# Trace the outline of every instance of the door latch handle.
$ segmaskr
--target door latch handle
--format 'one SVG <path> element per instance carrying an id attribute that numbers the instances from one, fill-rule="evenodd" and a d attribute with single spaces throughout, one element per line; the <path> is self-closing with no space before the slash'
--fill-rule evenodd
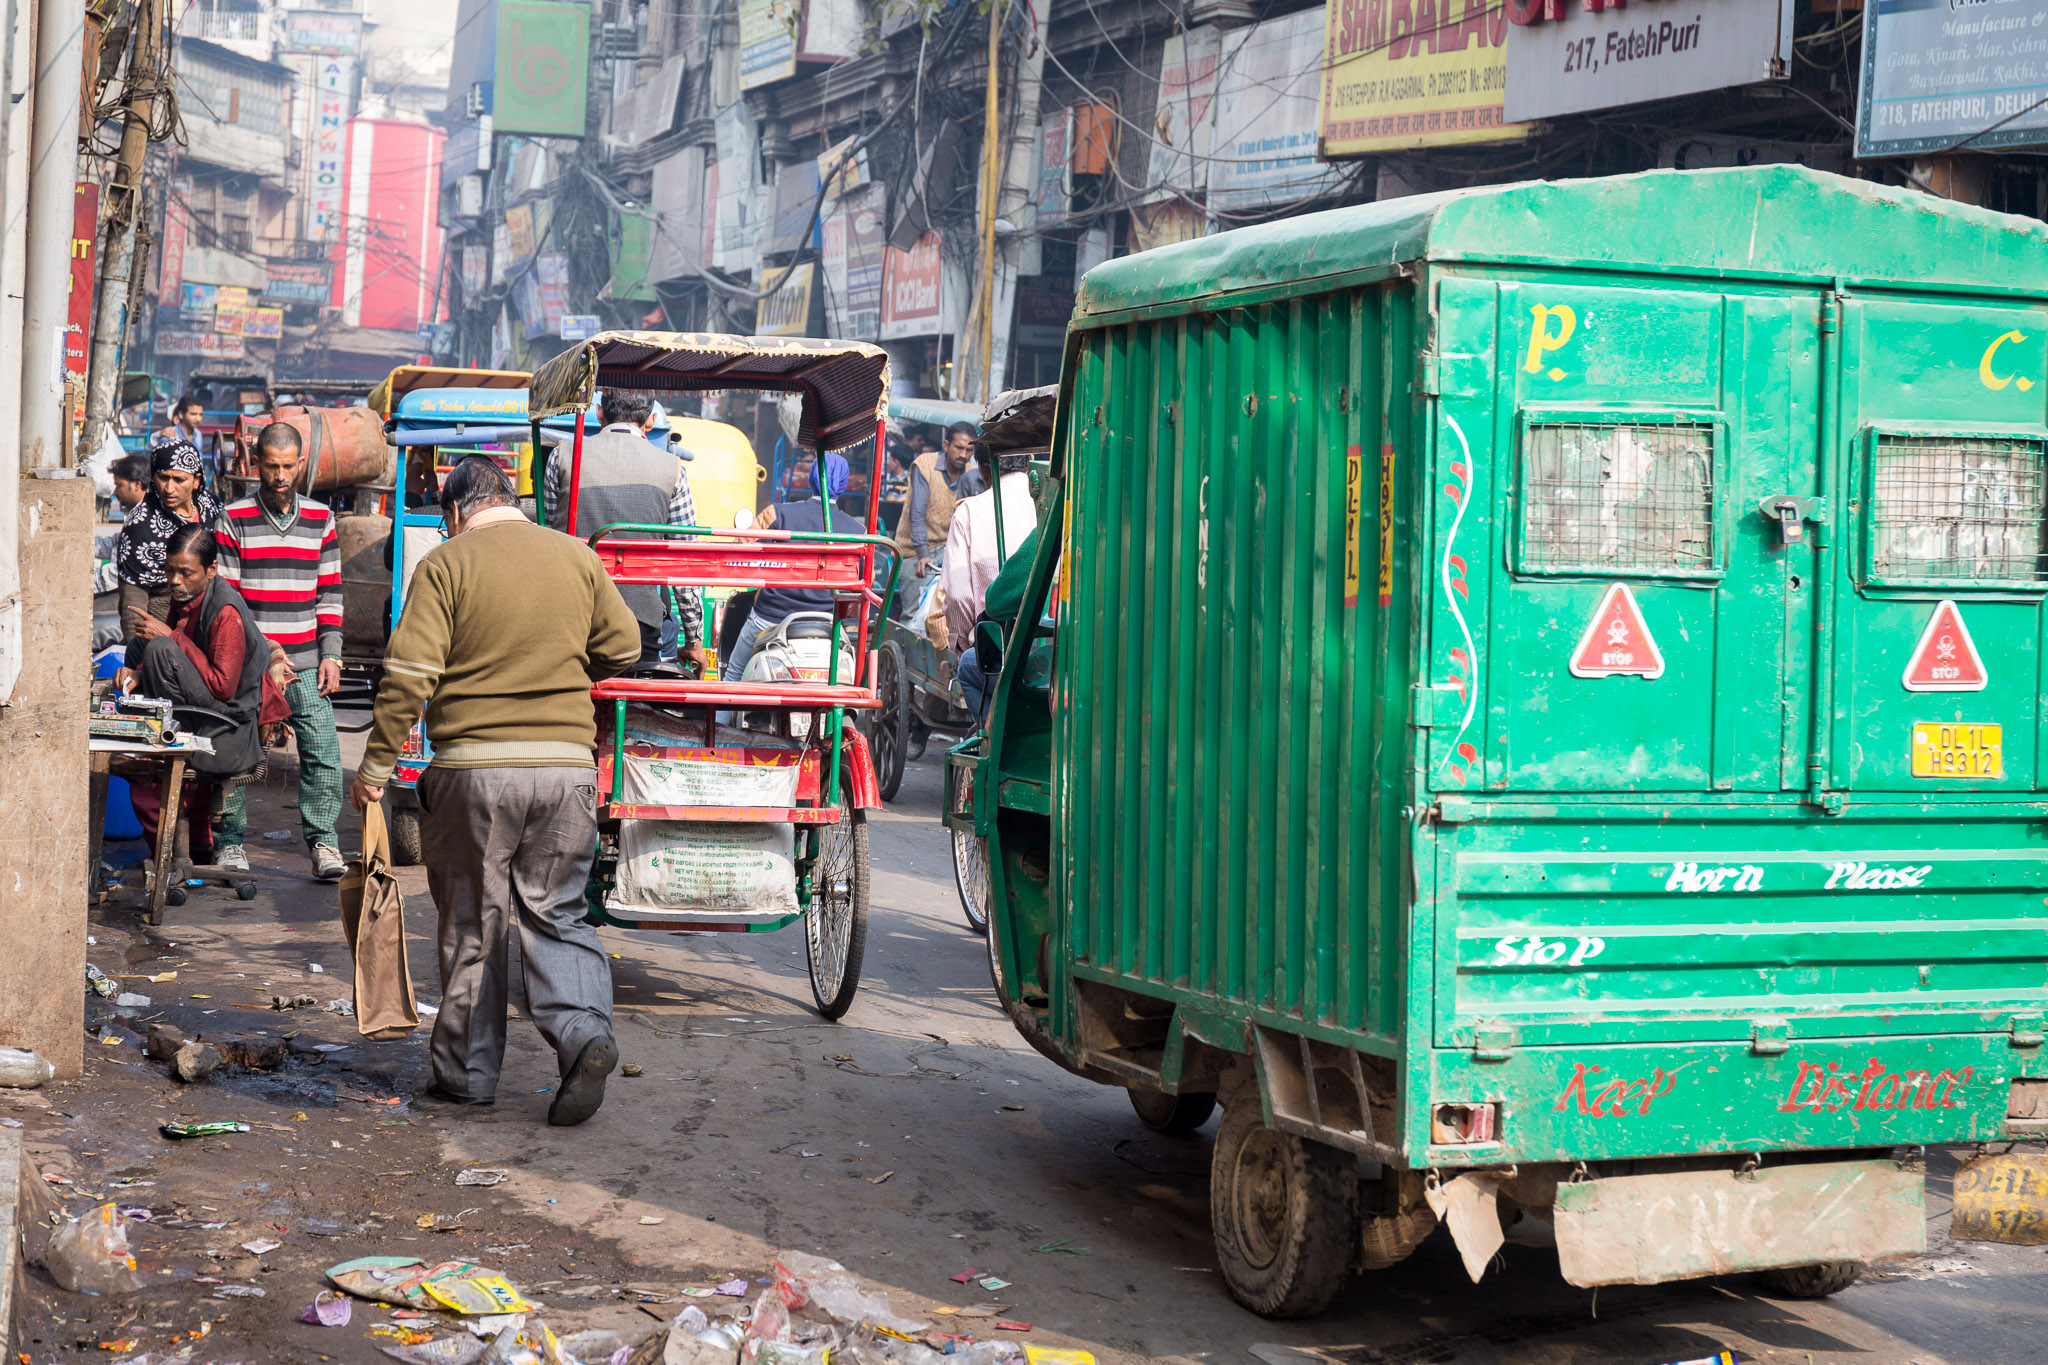
<path id="1" fill-rule="evenodd" d="M 1810 521 L 1820 522 L 1825 514 L 1825 499 L 1818 497 L 1804 497 L 1786 494 L 1767 497 L 1759 504 L 1759 514 L 1778 529 L 1782 544 L 1787 545 L 1806 542 L 1807 537 L 1805 522 Z"/>

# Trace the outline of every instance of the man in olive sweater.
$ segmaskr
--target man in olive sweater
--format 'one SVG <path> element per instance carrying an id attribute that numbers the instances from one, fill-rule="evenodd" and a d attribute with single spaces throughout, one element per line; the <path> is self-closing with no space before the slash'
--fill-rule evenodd
<path id="1" fill-rule="evenodd" d="M 552 1125 L 578 1125 L 597 1111 L 616 1059 L 609 962 L 585 914 L 584 894 L 597 840 L 594 714 L 588 688 L 638 662 L 642 648 L 636 619 L 588 546 L 525 520 L 501 471 L 486 457 L 461 460 L 442 486 L 440 501 L 448 535 L 415 569 L 401 622 L 390 638 L 371 733 L 350 794 L 358 811 L 380 799 L 410 725 L 424 704 L 434 761 L 418 783 L 430 891 L 438 908 L 443 999 L 430 1044 L 434 1097 L 458 1104 L 490 1104 L 495 1094 L 506 1040 L 507 934 L 517 924 L 530 1016 L 557 1054 L 562 1079 L 548 1116 Z"/>

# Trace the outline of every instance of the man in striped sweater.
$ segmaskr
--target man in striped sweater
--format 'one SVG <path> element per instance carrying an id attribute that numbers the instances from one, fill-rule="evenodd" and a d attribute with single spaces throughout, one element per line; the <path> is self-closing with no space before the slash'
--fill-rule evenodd
<path id="1" fill-rule="evenodd" d="M 259 629 L 282 654 L 295 677 L 283 687 L 299 755 L 299 813 L 315 877 L 334 881 L 345 871 L 334 832 L 344 786 L 331 695 L 339 688 L 342 635 L 342 588 L 336 519 L 328 506 L 297 495 L 296 486 L 303 469 L 302 437 L 289 425 L 273 421 L 259 434 L 256 451 L 258 494 L 228 505 L 219 518 L 220 575 L 243 593 Z M 232 789 L 217 824 L 219 864 L 246 869 L 246 801 L 242 787 Z"/>

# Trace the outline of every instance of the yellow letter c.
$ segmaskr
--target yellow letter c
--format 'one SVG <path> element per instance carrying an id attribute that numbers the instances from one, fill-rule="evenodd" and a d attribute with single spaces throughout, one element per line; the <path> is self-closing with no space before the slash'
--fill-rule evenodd
<path id="1" fill-rule="evenodd" d="M 2001 377 L 1995 374 L 1992 367 L 1994 357 L 2000 346 L 2009 341 L 2025 341 L 2024 333 L 2013 331 L 2004 334 L 1993 340 L 1984 352 L 1979 365 L 1980 380 L 1989 390 L 2002 390 L 2015 381 L 2012 375 Z M 2018 387 L 2023 392 L 2031 389 L 2035 384 L 2031 379 L 2022 376 L 2017 378 Z"/>

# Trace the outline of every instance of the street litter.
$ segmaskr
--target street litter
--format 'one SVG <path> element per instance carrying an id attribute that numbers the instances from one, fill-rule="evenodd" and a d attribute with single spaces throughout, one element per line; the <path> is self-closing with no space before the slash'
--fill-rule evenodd
<path id="1" fill-rule="evenodd" d="M 995 1324 L 997 1330 L 1028 1332 L 1033 1330 L 1033 1324 L 1027 1322 L 1004 1320 Z"/>
<path id="2" fill-rule="evenodd" d="M 32 1050 L 0 1047 L 0 1086 L 30 1089 L 37 1088 L 54 1076 L 54 1065 Z"/>
<path id="3" fill-rule="evenodd" d="M 1695 1358 L 1671 1363 L 1673 1365 L 1742 1365 L 1735 1353 L 1723 1350 L 1711 1356 Z"/>
<path id="4" fill-rule="evenodd" d="M 0 1125 L 8 1128 L 17 1129 L 24 1127 L 23 1121 L 7 1116 L 0 1116 Z"/>
<path id="5" fill-rule="evenodd" d="M 231 1283 L 219 1285 L 212 1297 L 219 1299 L 242 1298 L 264 1298 L 268 1293 L 263 1287 L 251 1284 L 242 1284 Z"/>
<path id="6" fill-rule="evenodd" d="M 736 1278 L 722 1283 L 715 1287 L 715 1292 L 719 1295 L 730 1297 L 744 1297 L 748 1289 L 748 1285 L 745 1279 Z"/>
<path id="7" fill-rule="evenodd" d="M 1090 1352 L 1079 1350 L 1068 1350 L 1025 1346 L 1025 1354 L 1028 1365 L 1095 1365 L 1095 1359 Z"/>
<path id="8" fill-rule="evenodd" d="M 975 1280 L 981 1272 L 971 1268 L 965 1271 L 958 1273 L 950 1277 L 953 1282 L 965 1284 Z"/>
<path id="9" fill-rule="evenodd" d="M 319 1003 L 317 997 L 309 994 L 299 994 L 288 997 L 276 994 L 271 997 L 271 1009 L 282 1011 L 314 1006 Z"/>
<path id="10" fill-rule="evenodd" d="M 254 1255 L 262 1256 L 278 1249 L 282 1244 L 278 1241 L 267 1239 L 259 1239 L 240 1244 L 242 1249 Z"/>
<path id="11" fill-rule="evenodd" d="M 86 976 L 88 988 L 93 994 L 103 998 L 111 998 L 118 994 L 120 989 L 117 983 L 88 962 L 86 966 Z"/>
<path id="12" fill-rule="evenodd" d="M 353 1301 L 340 1292 L 332 1290 L 320 1290 L 313 1302 L 300 1314 L 300 1321 L 310 1324 L 328 1326 L 348 1326 L 352 1319 Z"/>
<path id="13" fill-rule="evenodd" d="M 478 1212 L 476 1208 L 470 1208 L 454 1214 L 424 1214 L 415 1219 L 415 1226 L 422 1230 L 437 1232 L 450 1232 L 462 1230 L 462 1220 L 471 1214 Z"/>
<path id="14" fill-rule="evenodd" d="M 866 1178 L 868 1183 L 875 1185 L 879 1185 L 884 1183 L 890 1179 L 896 1173 L 893 1169 L 884 1172 L 876 1176 Z"/>
<path id="15" fill-rule="evenodd" d="M 289 840 L 292 836 L 292 831 L 285 829 L 266 831 L 262 837 L 268 840 Z"/>
<path id="16" fill-rule="evenodd" d="M 462 1314 L 533 1312 L 541 1306 L 528 1301 L 501 1273 L 461 1261 L 442 1262 L 429 1266 L 418 1258 L 371 1256 L 340 1263 L 326 1271 L 327 1277 L 338 1287 L 358 1297 L 402 1307 L 422 1309 L 446 1308 Z"/>
<path id="17" fill-rule="evenodd" d="M 366 1334 L 369 1338 L 391 1340 L 403 1345 L 423 1345 L 434 1341 L 434 1334 L 428 1330 L 406 1326 L 396 1323 L 380 1323 L 372 1326 Z"/>
<path id="18" fill-rule="evenodd" d="M 644 1068 L 639 1063 L 627 1063 L 622 1066 L 621 1071 L 624 1076 L 637 1077 L 644 1074 Z"/>
<path id="19" fill-rule="evenodd" d="M 354 1017 L 355 1011 L 353 1001 L 338 998 L 327 1001 L 323 1007 L 325 1011 L 345 1017 Z"/>
<path id="20" fill-rule="evenodd" d="M 165 1123 L 159 1126 L 159 1133 L 168 1139 L 181 1140 L 250 1132 L 252 1127 L 246 1122 L 231 1121 L 215 1121 L 196 1123 Z"/>
<path id="21" fill-rule="evenodd" d="M 1012 1282 L 1007 1281 L 994 1276 L 988 1276 L 980 1279 L 976 1282 L 984 1289 L 993 1292 L 1010 1287 Z"/>
<path id="22" fill-rule="evenodd" d="M 509 1178 L 509 1171 L 502 1168 L 470 1168 L 459 1172 L 454 1183 L 458 1186 L 494 1186 Z"/>
<path id="23" fill-rule="evenodd" d="M 1091 1254 L 1088 1247 L 1075 1245 L 1075 1238 L 1069 1237 L 1045 1244 L 1034 1249 L 1037 1253 L 1073 1256 L 1086 1256 Z"/>
<path id="24" fill-rule="evenodd" d="M 117 1008 L 133 1008 L 138 1009 L 151 1007 L 152 1002 L 151 997 L 131 992 L 123 992 L 115 998 L 114 1002 Z"/>
<path id="25" fill-rule="evenodd" d="M 179 974 L 175 971 L 168 971 L 149 976 L 148 980 L 154 984 L 159 984 L 175 982 Z"/>
<path id="26" fill-rule="evenodd" d="M 645 1226 L 650 1226 L 662 1224 L 665 1220 L 662 1216 L 643 1216 L 638 1220 L 640 1225 Z"/>
<path id="27" fill-rule="evenodd" d="M 145 1284 L 126 1240 L 125 1223 L 115 1203 L 108 1202 L 58 1228 L 52 1235 L 43 1262 L 57 1283 L 66 1290 L 97 1294 L 137 1290 Z"/>

